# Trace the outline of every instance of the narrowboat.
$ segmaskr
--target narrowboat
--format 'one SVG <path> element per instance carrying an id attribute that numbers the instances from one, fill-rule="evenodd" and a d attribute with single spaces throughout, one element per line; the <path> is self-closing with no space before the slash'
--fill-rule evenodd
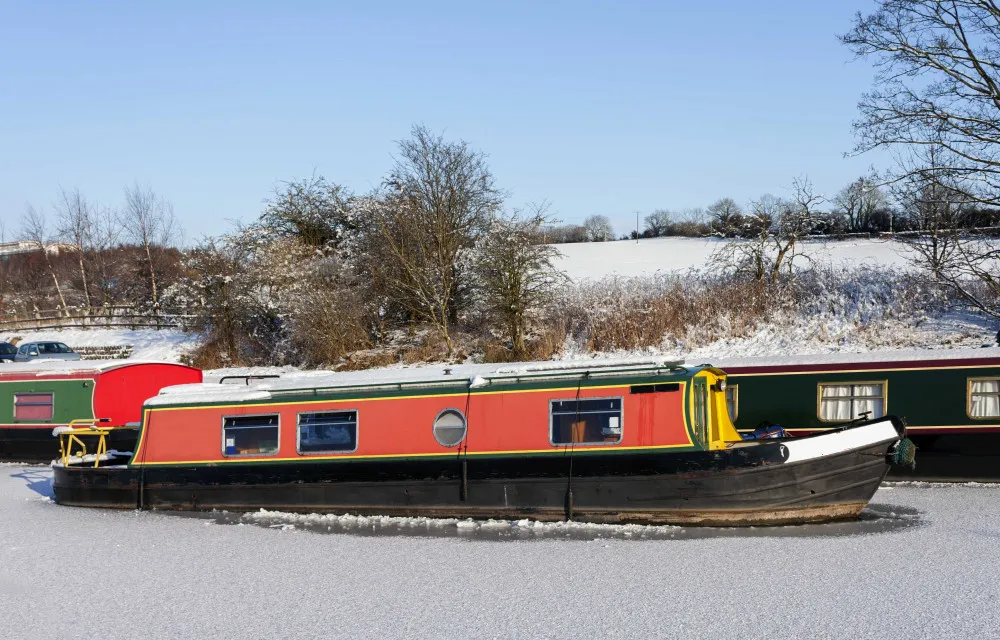
<path id="1" fill-rule="evenodd" d="M 891 464 L 908 462 L 903 423 L 891 416 L 847 423 L 834 432 L 809 437 L 743 440 L 733 427 L 726 408 L 726 374 L 717 368 L 663 361 L 591 362 L 580 364 L 469 365 L 374 372 L 301 374 L 272 380 L 247 381 L 246 386 L 201 384 L 168 387 L 145 403 L 136 453 L 122 464 L 78 463 L 68 456 L 54 463 L 54 500 L 62 505 L 189 510 L 275 510 L 435 517 L 567 519 L 600 523 L 667 523 L 699 525 L 789 524 L 855 518 L 867 504 Z"/>
<path id="2" fill-rule="evenodd" d="M 723 360 L 719 365 L 728 372 L 727 403 L 736 428 L 745 434 L 763 424 L 785 425 L 798 435 L 830 431 L 846 420 L 862 417 L 877 418 L 891 413 L 904 419 L 908 434 L 919 450 L 919 465 L 894 467 L 889 474 L 893 477 L 914 477 L 937 480 L 1000 480 L 1000 350 L 993 348 L 860 353 L 846 353 Z"/>
<path id="3" fill-rule="evenodd" d="M 53 430 L 84 422 L 97 423 L 109 426 L 121 426 L 140 422 L 143 402 L 167 386 L 201 382 L 202 374 L 200 370 L 182 365 L 162 362 L 121 360 L 98 361 L 71 361 L 38 360 L 26 363 L 0 364 L 0 460 L 27 462 L 51 461 L 59 455 L 58 441 L 53 438 Z M 135 445 L 137 429 L 116 429 L 110 443 L 112 448 L 132 451 Z"/>

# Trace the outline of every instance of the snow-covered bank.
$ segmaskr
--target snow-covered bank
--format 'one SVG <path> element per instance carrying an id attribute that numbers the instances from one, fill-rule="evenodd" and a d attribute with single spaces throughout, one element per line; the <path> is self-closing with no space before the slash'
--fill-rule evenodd
<path id="1" fill-rule="evenodd" d="M 709 265 L 711 257 L 727 240 L 712 238 L 663 237 L 657 238 L 599 243 L 578 243 L 553 245 L 563 255 L 553 263 L 574 280 L 596 280 L 608 275 L 635 276 L 664 272 L 686 271 L 690 269 L 701 269 Z M 903 269 L 909 266 L 904 245 L 893 240 L 857 239 L 840 241 L 808 239 L 800 243 L 798 252 L 808 255 L 814 265 L 892 267 Z M 809 264 L 803 258 L 801 264 Z"/>
<path id="2" fill-rule="evenodd" d="M 144 360 L 159 360 L 178 362 L 183 355 L 197 346 L 200 338 L 198 334 L 193 332 L 184 332 L 177 329 L 143 329 L 137 330 L 93 328 L 89 329 L 77 328 L 34 331 L 8 331 L 0 335 L 0 340 L 9 342 L 12 338 L 19 337 L 21 342 L 41 340 L 51 340 L 63 342 L 72 347 L 102 347 L 130 345 L 134 347 L 130 358 Z"/>
<path id="3" fill-rule="evenodd" d="M 576 540 L 558 535 L 498 542 L 465 537 L 321 534 L 293 516 L 259 515 L 232 526 L 210 519 L 160 513 L 59 507 L 50 501 L 48 468 L 0 465 L 0 602 L 10 615 L 0 616 L 0 638 L 143 637 L 312 638 L 323 636 L 359 638 L 700 638 L 989 638 L 1000 625 L 1000 583 L 995 578 L 996 541 L 1000 535 L 997 491 L 973 486 L 924 487 L 899 485 L 878 491 L 872 506 L 876 518 L 907 520 L 913 525 L 890 530 L 790 528 L 762 534 L 753 530 L 724 530 L 718 535 L 633 540 L 621 535 Z M 122 606 L 98 606 L 94 594 L 104 594 Z"/>

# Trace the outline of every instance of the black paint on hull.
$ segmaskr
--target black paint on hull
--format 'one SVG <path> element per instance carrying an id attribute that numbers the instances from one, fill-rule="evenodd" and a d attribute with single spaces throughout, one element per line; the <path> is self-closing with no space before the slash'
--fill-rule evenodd
<path id="1" fill-rule="evenodd" d="M 996 482 L 1000 481 L 1000 433 L 927 435 L 911 431 L 908 436 L 917 447 L 917 463 L 914 469 L 904 466 L 891 468 L 889 480 L 953 481 L 975 481 Z"/>
<path id="2" fill-rule="evenodd" d="M 55 467 L 53 486 L 57 503 L 78 506 L 199 510 L 272 510 L 402 516 L 561 519 L 606 523 L 725 525 L 789 524 L 857 517 L 877 489 L 889 467 L 885 454 L 890 442 L 809 461 L 783 464 L 780 442 L 711 452 L 575 455 L 572 480 L 569 476 L 570 455 L 528 457 L 498 456 L 426 460 L 248 464 L 193 467 L 113 468 Z"/>
<path id="3" fill-rule="evenodd" d="M 59 439 L 52 435 L 53 426 L 40 429 L 10 428 L 0 428 L 0 461 L 9 462 L 25 462 L 30 463 L 49 462 L 59 457 Z M 123 451 L 133 451 L 137 440 L 138 430 L 122 430 L 109 433 L 108 448 Z M 96 439 L 86 438 L 87 446 L 92 449 L 96 444 Z"/>

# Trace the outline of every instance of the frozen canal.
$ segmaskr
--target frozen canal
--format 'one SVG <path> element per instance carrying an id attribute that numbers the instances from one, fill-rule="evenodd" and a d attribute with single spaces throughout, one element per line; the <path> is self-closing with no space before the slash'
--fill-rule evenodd
<path id="1" fill-rule="evenodd" d="M 278 514 L 187 516 L 142 512 L 118 512 L 60 507 L 50 500 L 48 468 L 0 465 L 0 638 L 102 637 L 196 638 L 716 638 L 1000 638 L 1000 486 L 894 485 L 881 489 L 862 523 L 789 529 L 703 531 L 674 528 L 546 526 L 409 521 L 361 521 L 345 518 L 283 516 Z"/>

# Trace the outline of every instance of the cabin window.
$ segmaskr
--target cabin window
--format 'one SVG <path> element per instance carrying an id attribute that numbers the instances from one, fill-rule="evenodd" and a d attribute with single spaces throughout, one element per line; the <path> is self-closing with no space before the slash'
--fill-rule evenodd
<path id="1" fill-rule="evenodd" d="M 279 414 L 269 414 L 267 415 L 239 416 L 224 417 L 223 426 L 223 452 L 225 456 L 275 455 L 278 451 L 279 435 Z"/>
<path id="2" fill-rule="evenodd" d="M 357 448 L 357 410 L 347 411 L 303 413 L 298 414 L 298 450 L 299 454 L 354 452 Z"/>
<path id="3" fill-rule="evenodd" d="M 466 434 L 467 428 L 466 420 L 462 412 L 456 409 L 446 409 L 437 415 L 433 424 L 433 434 L 438 443 L 446 447 L 453 447 L 461 443 Z"/>
<path id="4" fill-rule="evenodd" d="M 886 397 L 885 399 L 886 382 L 875 382 L 843 383 L 834 384 L 826 383 L 819 383 L 819 409 L 818 414 L 821 421 L 830 422 L 836 422 L 853 420 L 861 417 L 865 413 L 869 413 L 869 420 L 885 416 Z"/>
<path id="5" fill-rule="evenodd" d="M 43 421 L 52 420 L 54 409 L 54 393 L 14 393 L 14 419 L 28 421 Z"/>
<path id="6" fill-rule="evenodd" d="M 727 385 L 725 392 L 727 408 L 731 421 L 735 423 L 738 415 L 738 385 Z"/>
<path id="7" fill-rule="evenodd" d="M 1000 378 L 974 378 L 968 380 L 968 415 L 972 418 L 993 418 L 1000 417 Z"/>
<path id="8" fill-rule="evenodd" d="M 550 442 L 554 445 L 579 444 L 616 444 L 622 441 L 622 398 L 555 400 L 550 402 Z"/>

